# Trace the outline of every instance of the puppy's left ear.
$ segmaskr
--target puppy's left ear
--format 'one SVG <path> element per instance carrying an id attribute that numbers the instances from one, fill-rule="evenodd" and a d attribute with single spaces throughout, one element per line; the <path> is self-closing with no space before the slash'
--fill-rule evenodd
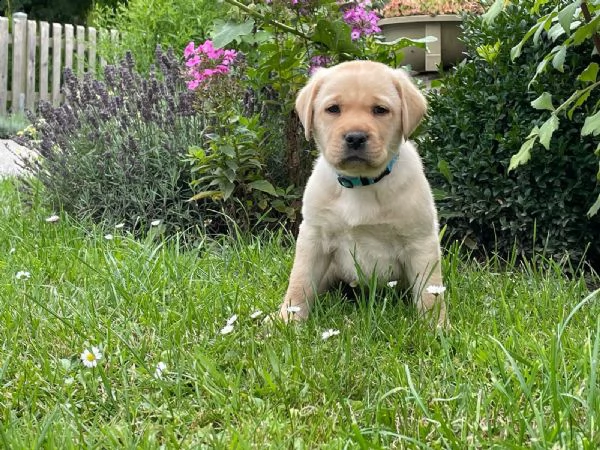
<path id="1" fill-rule="evenodd" d="M 325 77 L 325 73 L 328 69 L 322 68 L 316 71 L 311 77 L 308 82 L 300 91 L 296 99 L 295 107 L 297 113 L 304 128 L 306 140 L 310 140 L 312 128 L 313 116 L 314 112 L 313 107 L 314 100 Z"/>
<path id="2" fill-rule="evenodd" d="M 413 82 L 408 74 L 402 69 L 396 69 L 394 72 L 396 86 L 401 102 L 401 127 L 404 138 L 407 139 L 417 127 L 427 111 L 427 102 L 423 95 Z"/>

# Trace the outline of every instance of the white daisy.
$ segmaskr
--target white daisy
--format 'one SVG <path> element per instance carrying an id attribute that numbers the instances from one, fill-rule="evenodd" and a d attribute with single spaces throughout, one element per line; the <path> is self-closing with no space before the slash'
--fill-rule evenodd
<path id="1" fill-rule="evenodd" d="M 107 240 L 113 240 L 114 236 L 113 235 L 109 233 L 110 234 L 107 234 L 103 237 Z"/>
<path id="2" fill-rule="evenodd" d="M 426 288 L 427 293 L 429 293 L 437 296 L 438 295 L 443 294 L 446 289 L 447 288 L 441 285 L 431 285 Z"/>
<path id="3" fill-rule="evenodd" d="M 81 355 L 82 362 L 85 366 L 89 368 L 96 367 L 98 362 L 102 358 L 102 354 L 98 347 L 92 347 L 90 351 L 87 347 Z"/>
<path id="4" fill-rule="evenodd" d="M 393 288 L 397 286 L 398 282 L 399 281 L 390 281 L 387 283 L 388 287 Z"/>
<path id="5" fill-rule="evenodd" d="M 291 306 L 287 306 L 287 312 L 291 313 L 293 314 L 298 312 L 301 311 L 302 308 L 299 306 L 293 306 L 289 305 Z"/>
<path id="6" fill-rule="evenodd" d="M 30 272 L 26 271 L 20 271 L 16 273 L 15 277 L 17 280 L 28 279 L 29 279 L 31 275 Z"/>
<path id="7" fill-rule="evenodd" d="M 322 333 L 322 339 L 325 340 L 326 340 L 333 336 L 341 334 L 339 330 L 329 329 Z"/>
<path id="8" fill-rule="evenodd" d="M 163 372 L 167 369 L 166 363 L 165 363 L 161 361 L 161 362 L 158 363 L 156 367 L 154 376 L 158 379 L 162 379 Z"/>
<path id="9" fill-rule="evenodd" d="M 220 334 L 225 335 L 230 333 L 233 332 L 234 328 L 234 326 L 230 324 L 228 324 L 220 330 Z"/>
<path id="10" fill-rule="evenodd" d="M 124 228 L 125 224 L 124 223 L 120 223 L 116 225 L 115 226 L 116 229 L 120 229 Z"/>
<path id="11" fill-rule="evenodd" d="M 14 254 L 16 251 L 16 247 L 15 249 L 14 247 L 10 249 L 9 254 Z"/>
<path id="12" fill-rule="evenodd" d="M 264 313 L 260 310 L 255 310 L 250 316 L 251 319 L 255 319 L 261 316 Z"/>
<path id="13" fill-rule="evenodd" d="M 235 313 L 234 315 L 230 317 L 227 321 L 227 325 L 233 325 L 237 320 L 238 317 Z"/>
<path id="14" fill-rule="evenodd" d="M 61 218 L 57 215 L 52 215 L 45 219 L 46 222 L 50 223 L 54 223 L 59 221 L 60 219 Z"/>
<path id="15" fill-rule="evenodd" d="M 151 222 L 151 226 L 159 226 L 161 222 L 160 218 L 159 220 L 158 218 L 157 220 L 155 220 Z"/>

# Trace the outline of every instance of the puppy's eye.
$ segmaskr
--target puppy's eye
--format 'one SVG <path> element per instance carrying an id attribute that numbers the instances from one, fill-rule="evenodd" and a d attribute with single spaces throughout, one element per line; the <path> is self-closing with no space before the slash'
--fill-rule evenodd
<path id="1" fill-rule="evenodd" d="M 332 105 L 328 107 L 327 106 L 326 110 L 328 113 L 333 114 L 339 114 L 341 111 L 339 105 Z"/>
<path id="2" fill-rule="evenodd" d="M 388 108 L 381 106 L 375 106 L 373 109 L 373 114 L 378 115 L 385 115 L 389 113 L 390 112 Z"/>

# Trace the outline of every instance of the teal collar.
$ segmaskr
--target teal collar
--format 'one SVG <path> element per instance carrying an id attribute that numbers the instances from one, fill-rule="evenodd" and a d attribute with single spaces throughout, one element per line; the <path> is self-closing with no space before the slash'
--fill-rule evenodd
<path id="1" fill-rule="evenodd" d="M 353 188 L 361 186 L 367 186 L 375 184 L 386 176 L 391 173 L 393 166 L 399 158 L 397 153 L 388 164 L 383 172 L 378 176 L 374 178 L 366 177 L 355 177 L 342 175 L 338 174 L 338 178 L 337 179 L 340 185 L 346 188 Z"/>

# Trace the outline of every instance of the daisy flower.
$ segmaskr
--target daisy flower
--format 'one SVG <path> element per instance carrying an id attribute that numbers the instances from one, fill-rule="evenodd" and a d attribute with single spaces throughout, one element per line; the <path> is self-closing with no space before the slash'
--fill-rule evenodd
<path id="1" fill-rule="evenodd" d="M 220 330 L 220 334 L 223 335 L 229 334 L 234 331 L 234 326 L 230 324 L 228 324 Z"/>
<path id="2" fill-rule="evenodd" d="M 91 352 L 87 347 L 81 355 L 82 362 L 86 367 L 91 368 L 96 367 L 98 362 L 102 358 L 102 354 L 98 347 L 91 347 Z"/>
<path id="3" fill-rule="evenodd" d="M 113 240 L 113 235 L 109 233 L 110 234 L 107 234 L 103 237 L 107 240 Z"/>
<path id="4" fill-rule="evenodd" d="M 120 224 L 116 224 L 115 227 L 116 229 L 120 229 L 124 228 L 125 224 L 123 223 L 118 223 Z"/>
<path id="5" fill-rule="evenodd" d="M 16 247 L 15 249 L 14 247 L 10 249 L 9 254 L 14 254 L 16 251 Z"/>
<path id="6" fill-rule="evenodd" d="M 17 280 L 28 279 L 29 279 L 31 275 L 30 272 L 26 271 L 20 271 L 16 273 L 15 277 Z"/>
<path id="7" fill-rule="evenodd" d="M 301 307 L 299 306 L 287 306 L 287 312 L 291 313 L 293 314 L 298 312 L 301 311 Z"/>
<path id="8" fill-rule="evenodd" d="M 59 221 L 60 219 L 61 218 L 57 215 L 51 215 L 44 220 L 49 223 L 54 223 Z"/>
<path id="9" fill-rule="evenodd" d="M 159 226 L 161 224 L 161 220 L 160 219 L 156 219 L 158 220 L 155 220 L 151 222 L 151 226 Z"/>
<path id="10" fill-rule="evenodd" d="M 322 339 L 325 340 L 326 340 L 333 336 L 341 334 L 339 330 L 329 329 L 322 333 Z"/>
<path id="11" fill-rule="evenodd" d="M 447 288 L 441 285 L 431 285 L 426 288 L 426 292 L 437 296 L 438 295 L 443 294 L 446 289 Z"/>
<path id="12" fill-rule="evenodd" d="M 264 313 L 260 310 L 255 310 L 250 316 L 251 319 L 255 319 L 261 316 Z"/>
<path id="13" fill-rule="evenodd" d="M 165 371 L 167 367 L 165 362 L 164 364 L 162 361 L 157 364 L 154 375 L 156 379 L 162 379 L 163 372 Z"/>
<path id="14" fill-rule="evenodd" d="M 399 281 L 389 281 L 387 284 L 388 287 L 393 288 L 397 286 L 398 282 Z"/>
<path id="15" fill-rule="evenodd" d="M 235 314 L 229 318 L 226 323 L 228 324 L 226 325 L 233 325 L 237 320 L 238 316 Z"/>

